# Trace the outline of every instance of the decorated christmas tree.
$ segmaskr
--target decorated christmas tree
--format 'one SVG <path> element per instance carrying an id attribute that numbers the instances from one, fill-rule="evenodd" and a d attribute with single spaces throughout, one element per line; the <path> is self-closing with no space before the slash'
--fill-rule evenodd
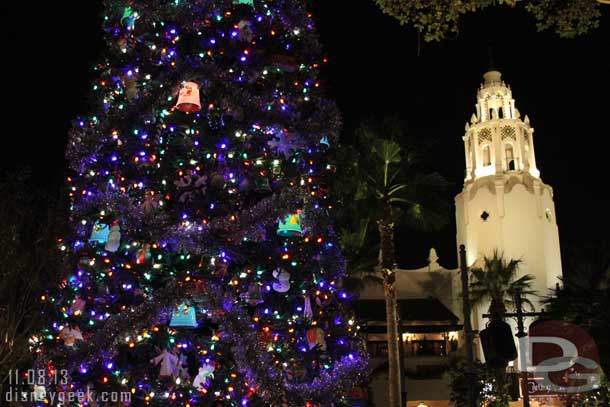
<path id="1" fill-rule="evenodd" d="M 68 269 L 62 285 L 41 297 L 50 306 L 48 329 L 35 339 L 39 367 L 46 371 L 46 405 L 117 406 L 332 406 L 345 404 L 346 395 L 360 380 L 367 366 L 349 296 L 341 287 L 344 265 L 331 224 L 333 206 L 327 196 L 335 168 L 325 160 L 325 153 L 337 139 L 340 121 L 336 105 L 324 98 L 318 76 L 323 59 L 311 16 L 298 0 L 105 0 L 103 27 L 108 48 L 94 69 L 96 78 L 91 88 L 91 113 L 74 121 L 67 152 L 73 174 L 67 180 L 70 193 L 72 234 L 61 241 Z M 86 397 L 58 404 L 58 396 L 83 392 Z"/>

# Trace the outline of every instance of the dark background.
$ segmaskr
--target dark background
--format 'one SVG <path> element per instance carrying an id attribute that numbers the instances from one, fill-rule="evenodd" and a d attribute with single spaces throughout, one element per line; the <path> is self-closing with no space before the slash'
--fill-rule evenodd
<path id="1" fill-rule="evenodd" d="M 606 238 L 609 227 L 606 169 L 610 160 L 606 144 L 610 111 L 610 6 L 605 6 L 600 29 L 573 40 L 560 39 L 552 32 L 537 33 L 533 18 L 521 8 L 497 7 L 463 18 L 458 36 L 440 43 L 418 43 L 417 32 L 380 13 L 372 0 L 345 1 L 315 0 L 313 5 L 323 45 L 330 62 L 324 76 L 329 95 L 338 102 L 345 119 L 344 139 L 348 139 L 362 118 L 397 113 L 408 123 L 409 130 L 418 137 L 438 139 L 433 159 L 438 170 L 452 182 L 452 194 L 461 190 L 464 170 L 463 136 L 464 126 L 474 111 L 476 91 L 488 66 L 488 42 L 493 42 L 495 64 L 511 88 L 521 115 L 528 114 L 534 127 L 537 159 L 543 181 L 554 187 L 563 256 L 571 246 L 580 242 Z M 34 169 L 33 183 L 42 187 L 60 185 L 68 167 L 63 157 L 69 120 L 86 110 L 85 100 L 90 84 L 91 68 L 103 46 L 99 18 L 101 8 L 99 0 L 56 2 L 9 2 L 0 6 L 2 81 L 5 96 L 1 113 L 0 169 L 10 171 L 25 165 Z M 454 218 L 442 233 L 414 236 L 410 232 L 398 231 L 399 264 L 404 268 L 425 265 L 429 247 L 436 246 L 442 264 L 452 268 L 456 263 Z"/>

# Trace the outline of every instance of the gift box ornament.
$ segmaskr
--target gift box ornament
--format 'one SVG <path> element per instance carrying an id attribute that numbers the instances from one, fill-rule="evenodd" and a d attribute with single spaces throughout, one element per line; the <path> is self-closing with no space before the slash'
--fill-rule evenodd
<path id="1" fill-rule="evenodd" d="M 182 86 L 179 93 L 178 100 L 176 106 L 177 109 L 186 113 L 194 113 L 200 111 L 201 109 L 200 93 L 198 84 L 191 82 L 185 82 Z"/>
<path id="2" fill-rule="evenodd" d="M 277 234 L 282 237 L 297 237 L 301 236 L 303 232 L 301 223 L 302 217 L 299 211 L 299 213 L 286 216 L 282 221 L 281 219 L 278 225 Z"/>
<path id="3" fill-rule="evenodd" d="M 110 230 L 110 226 L 106 224 L 101 223 L 98 221 L 96 221 L 93 227 L 89 241 L 92 244 L 106 244 Z"/>
<path id="4" fill-rule="evenodd" d="M 170 323 L 170 327 L 197 327 L 196 314 L 195 308 L 187 304 L 182 303 L 173 311 L 172 316 Z"/>

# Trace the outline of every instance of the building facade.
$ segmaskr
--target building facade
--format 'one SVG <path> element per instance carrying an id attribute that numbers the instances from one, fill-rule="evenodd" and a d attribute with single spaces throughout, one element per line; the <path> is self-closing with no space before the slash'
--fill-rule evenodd
<path id="1" fill-rule="evenodd" d="M 476 111 L 466 125 L 463 139 L 466 168 L 463 191 L 455 197 L 457 236 L 457 245 L 466 245 L 468 265 L 472 265 L 485 256 L 492 256 L 495 249 L 504 254 L 505 259 L 522 259 L 518 278 L 528 273 L 535 277 L 533 285 L 539 296 L 533 301 L 538 311 L 542 308 L 541 300 L 559 283 L 562 272 L 558 229 L 556 221 L 553 189 L 542 181 L 536 159 L 534 143 L 534 130 L 527 115 L 523 119 L 516 105 L 510 87 L 502 81 L 500 72 L 493 70 L 484 74 L 484 81 L 477 93 Z M 476 311 L 473 329 L 478 330 L 484 328 L 486 320 L 481 316 L 487 309 L 487 304 L 482 304 Z"/>

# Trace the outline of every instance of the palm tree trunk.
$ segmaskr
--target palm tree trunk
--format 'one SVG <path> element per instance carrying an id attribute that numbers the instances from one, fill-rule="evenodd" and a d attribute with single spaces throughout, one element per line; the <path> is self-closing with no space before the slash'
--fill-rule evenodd
<path id="1" fill-rule="evenodd" d="M 503 300 L 496 298 L 492 298 L 490 305 L 489 312 L 491 321 L 505 321 L 506 307 Z M 497 395 L 503 395 L 505 390 L 506 376 L 506 369 L 502 367 L 495 368 L 495 375 L 496 387 L 495 391 Z"/>
<path id="2" fill-rule="evenodd" d="M 394 230 L 391 207 L 388 206 L 387 210 L 383 212 L 382 219 L 378 221 L 378 228 L 380 236 L 380 263 L 384 279 L 384 289 L 386 308 L 387 335 L 388 345 L 388 382 L 389 402 L 388 407 L 402 407 L 401 400 L 401 377 L 399 343 L 396 291 L 395 289 Z"/>

